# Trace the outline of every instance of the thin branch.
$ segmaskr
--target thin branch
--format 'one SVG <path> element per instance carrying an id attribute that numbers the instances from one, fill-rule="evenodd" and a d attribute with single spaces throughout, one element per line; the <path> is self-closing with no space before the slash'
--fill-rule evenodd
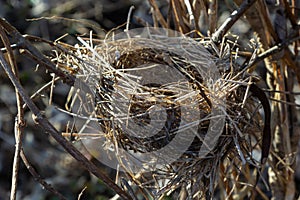
<path id="1" fill-rule="evenodd" d="M 19 33 L 17 29 L 16 29 L 8 23 L 5 19 L 1 18 L 0 19 L 0 24 L 4 29 L 10 35 L 17 41 L 16 45 L 20 48 L 22 48 L 26 49 L 32 54 L 36 57 L 40 59 L 41 62 L 43 62 L 45 67 L 51 72 L 55 73 L 56 75 L 61 77 L 63 81 L 70 85 L 73 85 L 75 81 L 75 77 L 70 74 L 65 73 L 59 69 L 37 49 L 22 35 Z"/>
<path id="2" fill-rule="evenodd" d="M 269 99 L 272 101 L 279 102 L 290 106 L 294 106 L 300 108 L 300 105 L 289 101 L 286 101 L 278 99 L 272 98 L 270 97 Z"/>
<path id="3" fill-rule="evenodd" d="M 131 199 L 131 197 L 126 193 L 107 176 L 103 173 L 92 163 L 78 150 L 58 132 L 38 108 L 26 93 L 18 80 L 15 76 L 10 67 L 10 66 L 6 61 L 4 55 L 0 50 L 0 61 L 2 66 L 12 83 L 19 93 L 24 101 L 28 106 L 28 107 L 33 113 L 35 117 L 35 122 L 40 125 L 43 130 L 51 135 L 61 146 L 81 164 L 89 171 L 102 180 L 106 185 L 112 189 L 117 193 L 124 199 Z M 22 43 L 28 43 L 25 39 Z M 49 62 L 47 59 L 43 61 Z M 36 54 L 39 55 L 40 53 Z"/>
<path id="4" fill-rule="evenodd" d="M 131 17 L 132 13 L 135 8 L 134 6 L 131 6 L 129 10 L 127 18 L 126 29 L 125 29 L 127 33 L 129 30 Z"/>
<path id="5" fill-rule="evenodd" d="M 16 44 L 12 44 L 11 46 L 10 44 L 11 49 L 18 49 L 18 46 Z M 7 49 L 5 46 L 4 48 L 0 48 L 0 51 L 2 51 L 2 53 L 7 53 Z"/>
<path id="6" fill-rule="evenodd" d="M 39 182 L 44 188 L 55 195 L 61 200 L 66 200 L 67 198 L 65 197 L 59 192 L 55 189 L 42 178 L 41 177 L 32 166 L 28 160 L 27 159 L 24 153 L 23 149 L 22 148 L 20 154 L 23 162 L 30 173 L 33 177 L 35 181 Z"/>
<path id="7" fill-rule="evenodd" d="M 286 40 L 286 41 L 275 46 L 274 46 L 266 51 L 258 55 L 256 59 L 251 65 L 250 67 L 258 63 L 264 59 L 281 51 L 284 49 L 286 49 L 288 50 L 284 52 L 285 54 L 283 55 L 286 55 L 291 56 L 288 53 L 289 50 L 286 48 L 294 39 L 298 40 L 300 39 L 300 35 L 292 40 Z M 300 82 L 300 71 L 299 67 L 298 67 L 293 62 L 288 64 L 288 67 L 293 70 L 298 81 L 299 84 Z"/>
<path id="8" fill-rule="evenodd" d="M 209 6 L 208 13 L 209 19 L 208 17 L 209 23 L 209 30 L 210 34 L 214 32 L 216 28 L 217 24 L 217 20 L 218 4 L 217 0 L 212 0 L 210 1 L 209 2 Z"/>
<path id="9" fill-rule="evenodd" d="M 288 0 L 283 0 L 283 3 L 285 7 L 285 9 L 287 16 L 289 19 L 293 28 L 294 28 L 295 30 L 298 25 L 296 16 L 298 16 L 294 14 L 288 2 L 286 1 Z"/>
<path id="10" fill-rule="evenodd" d="M 37 96 L 41 94 L 41 92 L 51 87 L 52 87 L 52 83 L 57 81 L 61 78 L 59 77 L 57 77 L 53 80 L 52 80 L 44 85 L 33 94 L 29 97 L 32 99 L 33 99 L 37 97 Z M 26 104 L 23 104 L 23 109 L 26 108 Z"/>
<path id="11" fill-rule="evenodd" d="M 21 97 L 16 88 L 15 89 L 16 97 L 18 114 L 15 120 L 15 141 L 16 141 L 14 157 L 13 166 L 12 176 L 11 191 L 10 200 L 16 200 L 17 188 L 20 160 L 20 152 L 22 145 L 22 134 L 23 136 L 22 128 L 24 125 L 23 119 L 24 113 L 22 107 L 23 101 Z M 13 54 L 13 50 L 10 44 L 10 42 L 8 38 L 3 29 L 0 29 L 0 36 L 1 40 L 5 47 L 7 51 L 7 57 L 10 64 L 12 68 L 12 71 L 17 78 L 18 78 L 18 73 L 16 61 Z"/>
<path id="12" fill-rule="evenodd" d="M 235 23 L 256 1 L 257 0 L 244 0 L 239 9 L 232 12 L 232 13 L 228 19 L 221 25 L 217 31 L 213 33 L 212 38 L 213 41 L 220 44 L 221 40 L 228 31 Z"/>
<path id="13" fill-rule="evenodd" d="M 168 25 L 159 9 L 159 7 L 158 7 L 156 2 L 154 1 L 156 0 L 149 0 L 149 2 L 152 7 L 154 11 L 153 15 L 154 17 L 154 15 L 157 16 L 157 19 L 163 28 L 168 28 Z"/>
<path id="14" fill-rule="evenodd" d="M 13 164 L 12 176 L 11 191 L 10 196 L 10 200 L 14 200 L 16 199 L 17 189 L 18 178 L 20 161 L 20 153 L 22 145 L 22 133 L 20 125 L 18 121 L 18 117 L 16 117 L 15 120 L 15 141 L 16 141 L 14 157 Z"/>
<path id="15" fill-rule="evenodd" d="M 289 46 L 288 45 L 295 41 L 299 40 L 300 38 L 300 36 L 295 36 L 294 38 L 290 39 L 288 39 L 272 47 L 258 55 L 257 56 L 254 61 L 250 64 L 246 63 L 245 65 L 240 68 L 244 69 L 241 71 L 244 71 L 248 69 L 262 61 L 266 58 L 275 54 L 281 51 L 285 48 Z M 293 69 L 295 72 L 299 83 L 300 81 L 300 69 L 296 68 L 291 65 L 289 67 Z"/>
<path id="16" fill-rule="evenodd" d="M 189 23 L 191 26 L 191 30 L 195 30 L 196 29 L 195 18 L 194 16 L 192 7 L 189 0 L 184 0 L 185 6 L 186 6 L 187 12 L 189 16 Z"/>
<path id="17" fill-rule="evenodd" d="M 182 27 L 180 25 L 180 20 L 176 7 L 178 7 L 178 3 L 176 1 L 172 0 L 171 1 L 170 6 L 172 6 L 173 13 L 174 17 L 174 21 L 177 32 L 178 31 L 182 33 L 183 33 Z"/>

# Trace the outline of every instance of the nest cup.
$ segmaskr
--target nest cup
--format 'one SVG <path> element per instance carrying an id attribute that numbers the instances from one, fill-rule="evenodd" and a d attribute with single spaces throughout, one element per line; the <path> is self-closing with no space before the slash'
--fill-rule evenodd
<path id="1" fill-rule="evenodd" d="M 243 87 L 251 78 L 235 72 L 226 60 L 222 60 L 210 41 L 200 43 L 177 32 L 163 29 L 143 28 L 112 35 L 101 42 L 95 45 L 92 39 L 86 40 L 80 39 L 83 45 L 77 45 L 74 52 L 73 65 L 78 67 L 77 74 L 78 79 L 75 84 L 74 103 L 72 110 L 76 115 L 76 126 L 80 133 L 84 133 L 80 137 L 87 150 L 100 161 L 112 168 L 126 172 L 131 181 L 157 198 L 178 188 L 185 188 L 193 197 L 202 196 L 208 191 L 213 193 L 220 164 L 232 167 L 248 161 L 257 166 L 260 154 L 258 144 L 262 134 L 263 118 L 260 112 L 260 102 Z M 86 137 L 86 133 L 95 134 L 96 137 Z"/>

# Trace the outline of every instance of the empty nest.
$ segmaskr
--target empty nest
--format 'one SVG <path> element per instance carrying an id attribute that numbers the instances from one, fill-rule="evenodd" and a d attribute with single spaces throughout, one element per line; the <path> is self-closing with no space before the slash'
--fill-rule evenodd
<path id="1" fill-rule="evenodd" d="M 129 187 L 137 186 L 145 193 L 157 199 L 175 191 L 183 193 L 189 198 L 195 198 L 212 197 L 213 193 L 220 192 L 222 188 L 228 191 L 247 179 L 254 179 L 245 174 L 241 174 L 241 168 L 248 166 L 260 169 L 262 161 L 268 150 L 268 110 L 266 102 L 261 102 L 263 93 L 254 83 L 257 79 L 240 70 L 235 65 L 235 58 L 231 53 L 225 58 L 210 40 L 197 41 L 174 32 L 150 28 L 130 31 L 108 37 L 104 41 L 96 42 L 92 38 L 84 40 L 79 38 L 82 44 L 69 49 L 69 53 L 61 53 L 55 60 L 59 63 L 67 63 L 82 83 L 86 85 L 93 97 L 92 108 L 88 112 L 77 109 L 72 111 L 78 116 L 88 116 L 86 121 L 91 119 L 98 124 L 98 139 L 93 138 L 95 144 L 100 138 L 98 147 L 109 153 L 108 158 L 117 160 L 116 170 L 125 172 Z M 79 98 L 82 106 L 88 103 Z M 94 151 L 89 151 L 102 161 Z M 88 149 L 92 149 L 89 144 L 85 143 Z M 86 91 L 80 95 L 87 95 Z M 107 165 L 114 165 L 108 161 Z"/>

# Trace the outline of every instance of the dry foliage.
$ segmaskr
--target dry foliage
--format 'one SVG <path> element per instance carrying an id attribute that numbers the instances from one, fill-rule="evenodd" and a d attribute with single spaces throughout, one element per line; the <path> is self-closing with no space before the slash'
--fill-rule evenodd
<path id="1" fill-rule="evenodd" d="M 129 11 L 127 26 L 121 38 L 115 29 L 101 39 L 91 33 L 88 37 L 77 37 L 81 44 L 73 45 L 49 41 L 32 36 L 23 36 L 4 19 L 0 20 L 2 45 L 0 62 L 16 89 L 18 112 L 15 131 L 16 147 L 11 199 L 15 199 L 17 183 L 18 168 L 20 157 L 27 166 L 34 177 L 39 177 L 36 171 L 31 168 L 22 149 L 22 127 L 24 123 L 24 110 L 27 106 L 31 111 L 37 124 L 52 136 L 61 146 L 90 172 L 100 179 L 123 199 L 161 199 L 169 197 L 180 199 L 248 199 L 293 199 L 297 197 L 295 178 L 297 148 L 300 133 L 295 98 L 294 88 L 300 83 L 299 60 L 299 20 L 297 16 L 296 1 L 289 2 L 284 0 L 278 2 L 257 0 L 243 1 L 236 0 L 234 5 L 227 2 L 229 8 L 237 6 L 235 11 L 219 26 L 218 1 L 193 0 L 181 1 L 172 0 L 168 1 L 168 14 L 162 14 L 158 1 L 150 0 L 154 28 L 148 28 L 148 22 L 136 17 L 137 21 L 144 25 L 146 32 L 134 32 L 129 29 L 131 15 Z M 63 134 L 55 129 L 26 93 L 19 81 L 13 48 L 21 49 L 24 54 L 55 75 L 52 83 L 44 87 L 52 87 L 59 79 L 76 89 L 70 90 L 66 112 L 78 119 L 83 119 L 83 124 L 79 123 Z M 93 142 L 100 138 L 106 142 L 100 147 L 114 153 L 119 162 L 115 177 L 111 178 L 62 136 L 71 135 L 88 146 L 83 140 L 94 137 Z M 160 163 L 152 157 L 148 164 L 142 167 L 130 164 L 132 159 L 117 151 L 122 149 L 136 155 L 159 150 L 176 138 L 179 132 L 184 132 L 188 135 L 196 136 L 179 158 L 172 162 Z M 143 70 L 162 66 L 177 72 L 178 80 L 172 80 L 167 84 L 142 84 L 138 79 Z M 220 111 L 215 116 L 224 125 L 214 147 L 203 157 L 198 153 L 206 143 L 205 137 L 211 129 L 210 125 L 216 110 Z M 142 137 L 135 127 L 123 126 L 129 119 L 142 126 L 151 125 L 150 116 L 169 125 L 151 137 Z M 253 31 L 253 35 L 244 36 L 235 34 L 229 31 L 236 23 L 244 19 Z M 32 43 L 47 43 L 55 52 L 54 56 L 43 55 Z M 97 122 L 96 127 L 102 130 L 100 134 L 93 129 L 94 135 L 82 133 L 80 129 L 83 125 L 94 128 L 90 121 Z M 43 186 L 61 199 L 66 198 L 41 179 L 37 179 Z M 152 110 L 156 104 L 166 109 L 165 121 Z M 219 73 L 217 77 L 210 73 L 213 65 Z M 147 76 L 151 77 L 160 76 L 151 70 Z M 182 125 L 183 119 L 188 119 L 193 122 Z M 180 107 L 189 107 L 189 112 L 183 112 Z M 162 154 L 155 154 L 157 159 L 164 158 Z M 265 80 L 257 76 L 257 72 L 266 77 Z M 154 170 L 146 170 L 154 162 Z M 80 108 L 76 107 L 75 101 L 79 102 Z M 200 113 L 200 120 L 194 116 Z"/>

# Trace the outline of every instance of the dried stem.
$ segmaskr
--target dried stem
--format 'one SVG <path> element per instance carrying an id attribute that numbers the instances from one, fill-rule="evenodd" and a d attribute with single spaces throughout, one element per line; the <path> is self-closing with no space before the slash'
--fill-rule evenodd
<path id="1" fill-rule="evenodd" d="M 13 164 L 12 179 L 11 190 L 11 194 L 10 198 L 11 200 L 15 200 L 16 198 L 19 169 L 20 157 L 20 153 L 22 145 L 22 137 L 23 133 L 22 131 L 22 127 L 24 124 L 23 119 L 23 115 L 24 115 L 22 107 L 23 101 L 20 95 L 17 90 L 18 89 L 15 89 L 17 104 L 18 115 L 15 120 L 15 142 L 16 140 L 14 159 Z M 9 40 L 5 34 L 3 29 L 0 29 L 0 37 L 7 51 L 8 59 L 13 71 L 14 75 L 18 78 L 18 71 L 16 65 L 16 60 L 14 59 L 12 47 L 11 46 Z"/>
<path id="2" fill-rule="evenodd" d="M 0 50 L 0 61 L 2 66 L 15 88 L 16 89 L 35 117 L 35 122 L 41 126 L 43 130 L 51 135 L 63 148 L 88 170 L 92 173 L 99 178 L 117 193 L 124 199 L 131 199 L 131 197 L 126 193 L 107 176 L 103 173 L 92 163 L 89 160 L 58 132 L 42 113 L 26 93 L 21 85 L 19 81 L 14 74 L 10 66 L 7 62 L 3 53 Z M 3 28 L 7 28 L 8 32 L 14 37 L 16 38 L 20 46 L 22 46 L 41 59 L 53 72 L 63 76 L 66 79 L 70 78 L 72 81 L 74 77 L 65 74 L 61 71 L 56 69 L 53 63 L 52 63 L 46 58 L 35 48 L 15 29 L 4 20 L 0 19 L 0 24 L 2 24 Z"/>
<path id="3" fill-rule="evenodd" d="M 168 25 L 159 9 L 159 8 L 156 2 L 154 1 L 156 0 L 149 0 L 149 2 L 151 5 L 153 9 L 153 16 L 156 16 L 157 17 L 157 21 L 161 24 L 162 27 L 167 28 L 168 28 Z"/>
<path id="4" fill-rule="evenodd" d="M 233 11 L 229 18 L 226 20 L 212 36 L 212 40 L 217 43 L 220 43 L 221 41 L 221 40 L 228 31 L 234 24 L 256 1 L 257 0 L 245 0 L 243 2 L 238 10 Z"/>
<path id="5" fill-rule="evenodd" d="M 22 48 L 26 49 L 33 55 L 38 58 L 41 62 L 49 71 L 54 73 L 58 76 L 62 78 L 62 80 L 66 82 L 67 84 L 71 85 L 75 82 L 75 77 L 70 74 L 65 73 L 59 69 L 48 59 L 37 49 L 23 36 L 12 26 L 4 19 L 0 17 L 0 24 L 6 32 L 14 38 L 16 39 L 17 43 L 16 45 L 20 48 Z"/>
<path id="6" fill-rule="evenodd" d="M 218 4 L 217 0 L 211 0 L 209 3 L 208 15 L 209 17 L 209 33 L 213 33 L 214 32 L 217 25 L 217 14 Z"/>
<path id="7" fill-rule="evenodd" d="M 44 188 L 55 195 L 61 200 L 66 200 L 67 198 L 65 197 L 59 192 L 49 184 L 43 179 L 41 177 L 32 166 L 28 160 L 23 150 L 24 149 L 21 149 L 20 154 L 21 157 L 23 162 L 30 173 L 33 177 L 35 181 L 39 182 Z"/>

